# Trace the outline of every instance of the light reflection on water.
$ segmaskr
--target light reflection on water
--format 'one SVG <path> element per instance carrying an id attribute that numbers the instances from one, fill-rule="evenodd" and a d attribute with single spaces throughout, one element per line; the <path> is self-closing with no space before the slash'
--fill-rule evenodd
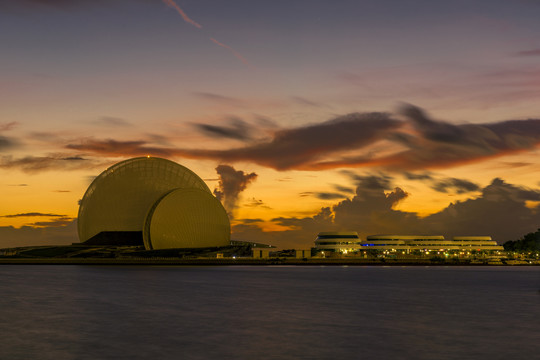
<path id="1" fill-rule="evenodd" d="M 386 358 L 409 359 L 476 359 L 537 358 L 540 351 L 540 267 L 275 267 L 221 267 L 21 266 L 0 266 L 0 359 L 246 359 L 265 358 L 288 359 L 377 359 Z"/>

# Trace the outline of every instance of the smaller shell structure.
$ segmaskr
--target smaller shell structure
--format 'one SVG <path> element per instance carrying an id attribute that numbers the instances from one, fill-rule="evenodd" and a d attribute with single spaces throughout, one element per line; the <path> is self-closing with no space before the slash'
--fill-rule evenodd
<path id="1" fill-rule="evenodd" d="M 204 191 L 196 189 L 176 189 L 167 194 L 155 203 L 147 215 L 143 232 L 145 248 L 150 249 L 181 248 L 189 248 L 223 246 L 230 245 L 230 226 L 227 214 L 220 202 L 212 195 Z"/>
<path id="2" fill-rule="evenodd" d="M 223 206 L 213 195 L 203 180 L 193 172 L 185 167 L 169 160 L 152 157 L 140 157 L 119 162 L 101 173 L 90 185 L 80 203 L 78 218 L 79 241 L 92 243 L 97 238 L 104 238 L 106 243 L 109 239 L 122 237 L 126 233 L 138 235 L 141 246 L 144 240 L 143 229 L 149 225 L 149 249 L 192 247 L 208 247 L 229 245 L 230 233 L 230 224 Z M 201 217 L 181 217 L 177 214 L 167 214 L 168 211 L 174 212 L 191 211 Z M 158 221 L 154 227 L 151 222 L 154 217 Z M 223 232 L 210 234 L 210 229 Z M 191 237 L 189 241 L 184 237 L 189 233 Z M 179 190 L 193 190 L 193 192 L 183 192 Z M 178 222 L 172 223 L 165 223 L 169 220 Z"/>

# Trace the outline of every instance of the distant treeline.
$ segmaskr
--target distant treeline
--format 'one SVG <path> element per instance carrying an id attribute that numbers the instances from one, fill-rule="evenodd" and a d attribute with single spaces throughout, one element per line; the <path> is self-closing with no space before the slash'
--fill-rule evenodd
<path id="1" fill-rule="evenodd" d="M 513 241 L 508 241 L 503 244 L 504 249 L 507 251 L 525 252 L 528 251 L 540 251 L 540 228 L 535 232 L 526 234 L 522 239 Z"/>

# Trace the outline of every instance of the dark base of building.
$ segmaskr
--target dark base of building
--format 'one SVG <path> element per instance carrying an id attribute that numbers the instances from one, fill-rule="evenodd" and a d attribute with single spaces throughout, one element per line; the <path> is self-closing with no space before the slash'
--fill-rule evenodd
<path id="1" fill-rule="evenodd" d="M 91 246 L 100 245 L 123 246 L 144 246 L 142 231 L 103 231 L 82 243 L 79 245 L 87 245 Z"/>

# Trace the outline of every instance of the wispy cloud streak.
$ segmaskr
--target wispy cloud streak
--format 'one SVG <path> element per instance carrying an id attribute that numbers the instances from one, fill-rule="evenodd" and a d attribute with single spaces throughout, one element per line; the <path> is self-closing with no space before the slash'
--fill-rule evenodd
<path id="1" fill-rule="evenodd" d="M 65 154 L 50 154 L 45 156 L 28 156 L 20 158 L 15 158 L 12 156 L 0 156 L 0 169 L 17 169 L 27 173 L 36 173 L 51 170 L 75 170 L 99 168 L 110 163 L 109 162 L 97 159 L 87 159 L 77 156 L 69 156 Z"/>
<path id="2" fill-rule="evenodd" d="M 517 52 L 516 55 L 521 56 L 540 56 L 540 48 L 536 48 L 538 49 L 526 50 Z"/>
<path id="3" fill-rule="evenodd" d="M 247 66 L 252 66 L 242 55 L 235 50 L 229 46 L 220 42 L 214 38 L 210 37 L 210 40 L 219 46 L 229 50 L 231 53 Z"/>
<path id="4" fill-rule="evenodd" d="M 8 131 L 12 129 L 18 125 L 18 122 L 13 121 L 13 122 L 6 123 L 4 124 L 0 124 L 0 132 L 4 131 Z"/>
<path id="5" fill-rule="evenodd" d="M 24 213 L 12 214 L 4 215 L 0 216 L 0 217 L 9 218 L 28 217 L 65 217 L 68 215 L 50 213 L 30 212 L 28 213 Z"/>
<path id="6" fill-rule="evenodd" d="M 172 0 L 162 0 L 164 4 L 171 8 L 175 9 L 182 17 L 185 22 L 190 24 L 194 26 L 199 29 L 201 29 L 202 25 L 198 23 L 193 20 Z M 219 41 L 212 37 L 209 39 L 215 44 L 230 51 L 233 55 L 243 63 L 248 66 L 252 67 L 253 65 L 248 62 L 242 55 L 231 47 Z"/>
<path id="7" fill-rule="evenodd" d="M 188 16 L 173 0 L 163 0 L 164 3 L 171 8 L 175 9 L 182 17 L 184 21 L 198 28 L 202 28 L 202 25 L 201 25 L 190 18 Z"/>

